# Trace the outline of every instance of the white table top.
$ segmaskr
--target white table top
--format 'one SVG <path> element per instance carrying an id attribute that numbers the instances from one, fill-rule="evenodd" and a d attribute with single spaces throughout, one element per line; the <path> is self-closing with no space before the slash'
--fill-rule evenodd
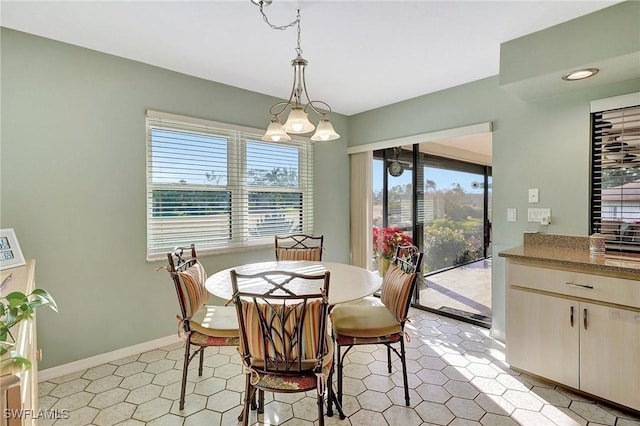
<path id="1" fill-rule="evenodd" d="M 230 275 L 230 271 L 235 269 L 238 274 L 253 274 L 268 271 L 274 271 L 278 270 L 312 275 L 321 274 L 326 271 L 330 271 L 329 304 L 332 305 L 357 300 L 372 294 L 380 288 L 383 279 L 378 274 L 356 266 L 338 263 L 328 262 L 298 261 L 268 261 L 231 267 L 213 274 L 206 281 L 206 289 L 213 295 L 229 300 L 233 295 Z"/>

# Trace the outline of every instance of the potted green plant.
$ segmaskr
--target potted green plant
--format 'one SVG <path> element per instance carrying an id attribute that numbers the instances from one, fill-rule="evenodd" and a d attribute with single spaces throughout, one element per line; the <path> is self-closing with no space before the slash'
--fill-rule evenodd
<path id="1" fill-rule="evenodd" d="M 398 245 L 406 245 L 414 243 L 412 239 L 397 227 L 375 228 L 374 226 L 373 231 L 373 253 L 378 266 L 378 272 L 383 277 L 391 261 L 395 255 Z"/>
<path id="2" fill-rule="evenodd" d="M 3 368 L 8 364 L 23 366 L 28 369 L 31 367 L 31 362 L 21 354 L 12 349 L 15 345 L 15 339 L 10 330 L 22 321 L 32 318 L 36 308 L 43 306 L 48 306 L 57 313 L 57 306 L 55 301 L 51 295 L 45 290 L 36 288 L 30 294 L 26 295 L 20 292 L 14 292 L 10 293 L 6 296 L 0 298 L 0 364 Z M 9 357 L 3 356 L 9 351 Z"/>

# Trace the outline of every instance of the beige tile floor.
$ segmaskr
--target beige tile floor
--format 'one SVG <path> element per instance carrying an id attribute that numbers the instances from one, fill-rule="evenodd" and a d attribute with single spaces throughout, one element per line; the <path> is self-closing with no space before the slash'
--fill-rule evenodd
<path id="1" fill-rule="evenodd" d="M 423 306 L 437 310 L 445 307 L 480 315 L 491 318 L 492 314 L 491 305 L 491 259 L 479 261 L 443 272 L 426 277 L 427 288 L 421 289 L 419 293 L 419 303 Z"/>
<path id="2" fill-rule="evenodd" d="M 394 361 L 395 371 L 389 376 L 386 371 L 386 353 L 383 348 L 361 347 L 350 353 L 345 368 L 345 388 L 344 407 L 348 418 L 342 421 L 336 416 L 326 419 L 328 425 L 389 425 L 393 426 L 462 425 L 593 425 L 640 426 L 640 414 L 622 410 L 547 382 L 511 370 L 505 362 L 504 345 L 490 337 L 487 329 L 412 308 L 407 329 L 410 336 L 407 351 L 411 407 L 403 406 L 402 378 L 398 361 Z M 241 406 L 244 377 L 235 348 L 208 348 L 206 354 L 204 375 L 198 378 L 196 369 L 190 371 L 185 409 L 178 410 L 182 348 L 177 344 L 136 355 L 41 383 L 39 388 L 40 408 L 51 410 L 69 410 L 69 418 L 56 420 L 54 425 L 176 425 L 187 426 L 210 425 L 236 425 Z M 307 394 L 266 395 L 265 414 L 258 420 L 261 425 L 317 425 L 317 413 L 312 392 Z M 252 411 L 250 421 L 256 425 L 257 415 Z M 40 425 L 51 425 L 55 421 L 41 421 Z"/>

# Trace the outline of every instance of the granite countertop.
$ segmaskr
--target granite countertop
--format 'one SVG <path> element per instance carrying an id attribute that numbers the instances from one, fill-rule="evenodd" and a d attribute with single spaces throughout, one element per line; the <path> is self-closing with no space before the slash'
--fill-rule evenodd
<path id="1" fill-rule="evenodd" d="M 640 255 L 621 253 L 592 254 L 589 250 L 589 237 L 581 237 L 545 234 L 524 234 L 524 245 L 500 252 L 500 257 L 539 261 L 563 265 L 592 268 L 607 271 L 637 274 L 640 280 Z"/>

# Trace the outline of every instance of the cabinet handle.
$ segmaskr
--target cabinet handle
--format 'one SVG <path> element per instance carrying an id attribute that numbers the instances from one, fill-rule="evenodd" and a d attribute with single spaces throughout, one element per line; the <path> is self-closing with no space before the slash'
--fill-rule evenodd
<path id="1" fill-rule="evenodd" d="M 574 306 L 571 306 L 570 309 L 570 323 L 571 327 L 574 327 Z"/>
<path id="2" fill-rule="evenodd" d="M 584 329 L 587 330 L 588 326 L 588 315 L 586 307 L 583 312 L 583 319 Z"/>
<path id="3" fill-rule="evenodd" d="M 579 284 L 568 282 L 566 282 L 566 285 L 579 288 L 592 290 L 594 289 L 594 285 Z"/>

